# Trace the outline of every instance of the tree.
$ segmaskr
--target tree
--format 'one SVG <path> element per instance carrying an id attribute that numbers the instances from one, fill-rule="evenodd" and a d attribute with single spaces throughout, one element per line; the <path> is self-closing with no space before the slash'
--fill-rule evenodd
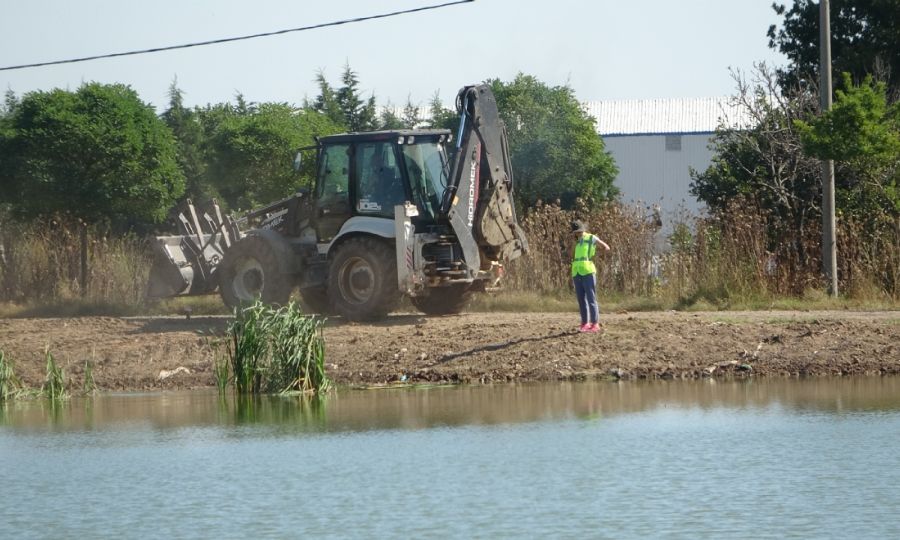
<path id="1" fill-rule="evenodd" d="M 489 81 L 497 101 L 500 114 L 508 129 L 511 159 L 515 174 L 517 195 L 523 204 L 529 206 L 542 199 L 546 201 L 559 200 L 564 208 L 573 208 L 577 198 L 583 198 L 591 207 L 613 199 L 619 194 L 613 183 L 617 170 L 612 157 L 605 150 L 604 143 L 596 131 L 595 122 L 582 108 L 570 86 L 551 87 L 530 76 L 519 74 L 511 83 L 505 83 L 496 79 Z"/>
<path id="2" fill-rule="evenodd" d="M 177 142 L 178 158 L 179 165 L 185 176 L 186 186 L 184 196 L 195 201 L 204 201 L 218 196 L 214 187 L 208 183 L 205 173 L 207 165 L 206 160 L 206 137 L 200 119 L 200 114 L 196 111 L 185 107 L 183 103 L 183 93 L 177 86 L 177 79 L 170 84 L 169 95 L 169 108 L 160 116 L 171 130 Z"/>
<path id="3" fill-rule="evenodd" d="M 379 129 L 389 130 L 390 129 L 413 129 L 417 127 L 421 124 L 422 120 L 419 113 L 419 109 L 418 105 L 412 103 L 411 99 L 408 95 L 407 101 L 402 110 L 402 114 L 398 115 L 395 109 L 389 101 L 384 107 L 380 116 L 380 125 Z"/>
<path id="4" fill-rule="evenodd" d="M 290 195 L 299 187 L 311 185 L 312 180 L 312 160 L 306 159 L 306 168 L 299 178 L 290 165 L 297 149 L 314 144 L 314 137 L 340 132 L 342 128 L 326 116 L 310 110 L 299 110 L 285 103 L 261 103 L 246 114 L 226 104 L 208 108 L 203 112 L 209 131 L 210 150 L 207 181 L 216 187 L 228 207 L 235 209 L 245 209 L 269 203 Z"/>
<path id="5" fill-rule="evenodd" d="M 176 144 L 171 132 L 157 116 L 151 106 L 142 102 L 134 91 L 127 86 L 86 83 L 75 92 L 60 90 L 27 93 L 13 108 L 7 128 L 0 138 L 0 198 L 10 203 L 15 214 L 27 218 L 56 213 L 69 213 L 88 222 L 107 220 L 122 227 L 158 222 L 164 219 L 169 208 L 184 190 L 184 177 L 178 166 Z"/>
<path id="6" fill-rule="evenodd" d="M 836 73 L 848 72 L 856 83 L 863 81 L 866 75 L 875 75 L 886 80 L 892 92 L 900 93 L 900 2 L 893 0 L 831 0 L 832 65 Z M 797 0 L 789 10 L 784 4 L 773 3 L 773 8 L 778 15 L 784 17 L 782 28 L 771 25 L 768 31 L 769 47 L 786 55 L 791 65 L 780 73 L 781 80 L 788 86 L 795 86 L 799 81 L 816 81 L 819 68 L 819 3 L 812 0 Z"/>
<path id="7" fill-rule="evenodd" d="M 322 113 L 333 123 L 340 125 L 345 124 L 345 118 L 342 110 L 338 102 L 335 91 L 325 77 L 324 72 L 321 70 L 317 72 L 316 81 L 319 87 L 319 94 L 311 104 L 308 100 L 304 103 L 304 108 L 313 110 Z"/>
<path id="8" fill-rule="evenodd" d="M 360 96 L 358 76 L 347 63 L 341 78 L 343 86 L 335 90 L 328 82 L 321 70 L 317 75 L 317 81 L 320 93 L 313 102 L 306 101 L 303 107 L 322 113 L 334 123 L 341 125 L 347 130 L 357 132 L 375 130 L 379 125 L 375 95 L 370 96 L 367 100 Z"/>
<path id="9" fill-rule="evenodd" d="M 376 126 L 376 107 L 374 94 L 367 101 L 360 97 L 357 75 L 347 63 L 342 78 L 343 86 L 337 90 L 335 97 L 340 108 L 343 113 L 346 126 L 352 131 L 357 132 L 374 130 Z"/>
<path id="10" fill-rule="evenodd" d="M 379 129 L 386 130 L 403 129 L 405 126 L 403 121 L 396 113 L 393 106 L 389 100 L 385 106 L 384 106 L 380 115 L 380 125 Z"/>
<path id="11" fill-rule="evenodd" d="M 411 129 L 418 127 L 422 120 L 418 104 L 413 104 L 411 100 L 411 96 L 408 95 L 406 104 L 403 109 L 401 121 L 406 128 Z"/>
<path id="12" fill-rule="evenodd" d="M 429 127 L 436 129 L 452 129 L 455 135 L 459 122 L 459 117 L 458 113 L 450 109 L 444 107 L 440 97 L 439 91 L 436 91 L 432 97 L 429 106 Z"/>
<path id="13" fill-rule="evenodd" d="M 705 171 L 692 171 L 691 193 L 707 205 L 712 214 L 727 220 L 734 219 L 735 209 L 759 212 L 769 219 L 769 249 L 783 254 L 782 260 L 790 263 L 793 275 L 799 275 L 816 266 L 815 258 L 818 253 L 804 242 L 817 234 L 821 212 L 820 161 L 803 153 L 799 129 L 794 121 L 812 117 L 818 110 L 816 94 L 796 89 L 786 94 L 780 92 L 777 74 L 764 65 L 758 65 L 750 81 L 742 73 L 733 73 L 738 89 L 738 94 L 731 99 L 751 116 L 750 126 L 721 126 L 714 135 L 711 146 L 714 152 L 712 163 Z"/>
<path id="14" fill-rule="evenodd" d="M 806 153 L 820 159 L 831 159 L 840 163 L 845 187 L 843 210 L 859 215 L 872 216 L 885 209 L 890 209 L 895 216 L 900 215 L 900 102 L 888 107 L 886 95 L 886 86 L 883 82 L 875 83 L 869 76 L 859 85 L 853 84 L 850 74 L 844 73 L 841 79 L 842 89 L 837 89 L 835 102 L 831 110 L 807 122 L 800 120 L 796 121 Z"/>
<path id="15" fill-rule="evenodd" d="M 718 129 L 711 142 L 714 155 L 711 166 L 705 171 L 692 171 L 691 193 L 704 203 L 715 213 L 724 212 L 737 197 L 750 197 L 761 208 L 774 211 L 777 215 L 799 226 L 807 219 L 806 210 L 818 211 L 819 177 L 819 162 L 801 153 L 800 133 L 794 121 L 812 117 L 818 109 L 815 94 L 799 91 L 786 94 L 779 93 L 777 75 L 764 65 L 758 65 L 750 81 L 743 73 L 732 73 L 739 91 L 732 99 L 737 106 L 748 113 L 751 119 L 749 126 L 723 126 Z"/>

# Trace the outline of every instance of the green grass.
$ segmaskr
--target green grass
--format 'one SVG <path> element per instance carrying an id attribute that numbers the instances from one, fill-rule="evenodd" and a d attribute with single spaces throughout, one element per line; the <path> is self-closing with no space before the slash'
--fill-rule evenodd
<path id="1" fill-rule="evenodd" d="M 219 394 L 224 394 L 230 380 L 229 359 L 217 355 L 216 359 L 214 361 L 213 369 L 216 386 Z"/>
<path id="2" fill-rule="evenodd" d="M 230 361 L 226 365 L 215 368 L 217 384 L 221 390 L 229 379 L 226 368 L 232 369 L 230 378 L 238 394 L 283 393 L 295 392 L 308 393 L 322 393 L 328 390 L 331 384 L 325 373 L 324 362 L 324 340 L 322 334 L 322 320 L 314 316 L 304 316 L 296 304 L 292 303 L 280 308 L 274 308 L 258 301 L 251 305 L 236 311 L 234 320 L 229 326 L 227 352 Z"/>
<path id="3" fill-rule="evenodd" d="M 303 392 L 318 392 L 327 390 L 330 383 L 325 373 L 324 364 L 325 351 L 321 328 L 323 320 L 316 317 L 304 316 L 297 306 L 292 303 L 272 313 L 273 320 L 270 327 L 271 339 L 271 355 L 268 373 L 268 383 L 271 389 L 278 389 L 282 392 L 298 391 Z"/>
<path id="4" fill-rule="evenodd" d="M 15 397 L 19 391 L 21 386 L 15 374 L 13 367 L 11 363 L 2 350 L 0 350 L 0 401 L 5 401 Z"/>
<path id="5" fill-rule="evenodd" d="M 46 361 L 46 375 L 45 382 L 41 390 L 41 394 L 53 401 L 68 398 L 68 392 L 66 388 L 65 374 L 61 367 L 59 367 L 48 347 L 45 351 Z"/>
<path id="6" fill-rule="evenodd" d="M 87 360 L 86 359 L 84 367 L 84 377 L 82 389 L 84 395 L 88 395 L 94 393 L 97 389 L 95 381 L 93 375 L 93 363 Z"/>

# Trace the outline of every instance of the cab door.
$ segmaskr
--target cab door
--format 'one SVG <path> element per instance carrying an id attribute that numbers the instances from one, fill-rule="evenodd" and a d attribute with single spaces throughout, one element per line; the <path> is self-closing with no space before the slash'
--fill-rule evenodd
<path id="1" fill-rule="evenodd" d="M 328 242 L 338 233 L 343 223 L 351 217 L 352 211 L 350 187 L 351 144 L 334 144 L 323 147 L 320 154 L 315 214 L 316 218 L 316 230 L 318 242 Z"/>

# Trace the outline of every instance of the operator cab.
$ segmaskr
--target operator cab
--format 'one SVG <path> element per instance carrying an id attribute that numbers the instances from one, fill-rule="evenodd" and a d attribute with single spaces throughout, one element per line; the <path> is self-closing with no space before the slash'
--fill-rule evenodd
<path id="1" fill-rule="evenodd" d="M 394 206 L 408 201 L 414 203 L 419 212 L 418 223 L 435 223 L 440 215 L 441 200 L 449 179 L 450 167 L 444 144 L 452 138 L 450 130 L 393 130 L 374 132 L 342 134 L 318 138 L 319 145 L 315 203 L 315 223 L 318 242 L 328 242 L 336 235 L 347 220 L 356 216 L 394 220 Z"/>

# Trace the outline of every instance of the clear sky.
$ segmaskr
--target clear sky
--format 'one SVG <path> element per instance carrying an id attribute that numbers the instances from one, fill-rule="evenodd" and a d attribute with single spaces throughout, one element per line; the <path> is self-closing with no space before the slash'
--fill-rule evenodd
<path id="1" fill-rule="evenodd" d="M 74 90 L 87 81 L 128 84 L 160 111 L 166 107 L 168 88 L 175 77 L 190 106 L 231 100 L 239 90 L 250 101 L 284 101 L 299 104 L 317 94 L 314 77 L 320 69 L 335 86 L 347 61 L 358 74 L 365 96 L 374 93 L 380 104 L 404 105 L 408 97 L 425 106 L 436 90 L 448 105 L 461 86 L 494 77 L 508 82 L 520 71 L 553 85 L 569 83 L 580 100 L 695 97 L 719 96 L 734 93 L 728 67 L 749 70 L 756 61 L 782 66 L 784 58 L 767 47 L 766 30 L 779 21 L 768 0 L 478 0 L 469 3 L 422 13 L 220 45 L 16 71 L 0 71 L 0 88 L 22 93 L 59 87 Z M 293 28 L 439 3 L 447 0 L 347 0 L 313 1 L 287 0 L 25 0 L 4 3 L 0 20 L 0 67 L 163 46 Z"/>

